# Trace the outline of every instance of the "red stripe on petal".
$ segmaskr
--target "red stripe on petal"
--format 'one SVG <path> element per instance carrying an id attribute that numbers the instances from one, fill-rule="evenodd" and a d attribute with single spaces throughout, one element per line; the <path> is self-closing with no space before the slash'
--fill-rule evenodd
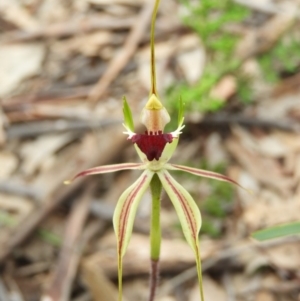
<path id="1" fill-rule="evenodd" d="M 231 183 L 236 185 L 242 188 L 240 184 L 237 183 L 237 182 L 226 176 L 221 174 L 209 171 L 198 169 L 180 165 L 172 164 L 168 164 L 173 167 L 174 167 L 174 169 L 183 171 L 200 176 L 214 179 Z"/>
<path id="2" fill-rule="evenodd" d="M 127 197 L 127 199 L 125 200 L 121 215 L 120 214 L 119 229 L 119 256 L 121 256 L 123 242 L 124 236 L 125 231 L 131 206 L 137 194 L 149 176 L 145 175 L 141 178 L 141 180 L 135 188 Z"/>
<path id="3" fill-rule="evenodd" d="M 69 182 L 71 182 L 80 177 L 91 175 L 107 173 L 112 172 L 120 171 L 124 170 L 137 169 L 143 164 L 139 163 L 124 163 L 122 164 L 115 164 L 111 165 L 101 166 L 96 167 L 85 170 L 75 175 L 71 181 Z"/>
<path id="4" fill-rule="evenodd" d="M 191 209 L 188 205 L 185 198 L 179 190 L 173 185 L 172 180 L 167 176 L 169 175 L 164 174 L 164 176 L 168 184 L 177 196 L 180 202 L 184 213 L 188 222 L 194 239 L 196 240 L 197 236 L 197 226 L 193 221 L 197 220 Z"/>

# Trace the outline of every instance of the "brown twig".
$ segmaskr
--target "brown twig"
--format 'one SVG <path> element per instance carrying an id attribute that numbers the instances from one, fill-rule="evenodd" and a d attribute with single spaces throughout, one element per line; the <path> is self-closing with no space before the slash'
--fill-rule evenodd
<path id="1" fill-rule="evenodd" d="M 199 125 L 218 126 L 229 126 L 235 124 L 237 124 L 248 127 L 256 127 L 270 129 L 277 129 L 290 132 L 300 132 L 300 125 L 296 122 L 276 120 L 268 120 L 249 117 L 241 114 L 237 115 L 224 113 L 216 113 L 218 114 L 209 115 L 199 122 Z"/>
<path id="2" fill-rule="evenodd" d="M 67 120 L 45 121 L 35 121 L 28 123 L 12 125 L 6 131 L 7 139 L 25 138 L 32 137 L 45 134 L 56 134 L 64 132 L 68 132 L 72 131 L 79 132 L 97 129 L 101 128 L 105 128 L 112 125 L 121 124 L 122 120 L 113 120 L 109 119 L 107 120 Z"/>
<path id="3" fill-rule="evenodd" d="M 40 195 L 38 190 L 34 187 L 31 186 L 25 183 L 19 182 L 15 180 L 4 180 L 0 181 L 0 192 L 10 194 L 18 195 L 26 198 L 27 197 L 36 200 L 38 199 Z"/>
<path id="4" fill-rule="evenodd" d="M 255 293 L 259 291 L 268 291 L 273 293 L 276 294 L 288 293 L 293 291 L 298 292 L 299 290 L 300 284 L 299 280 L 287 280 L 287 281 L 275 284 L 269 283 L 271 284 L 256 283 L 256 285 L 247 288 L 243 290 L 237 292 L 236 295 L 238 297 L 247 296 L 251 294 Z"/>
<path id="5" fill-rule="evenodd" d="M 4 130 L 5 124 L 7 120 L 7 119 L 2 110 L 2 108 L 0 105 L 0 146 L 1 146 L 5 143 L 6 139 L 5 131 Z"/>
<path id="6" fill-rule="evenodd" d="M 2 105 L 4 112 L 8 113 L 12 111 L 21 110 L 28 108 L 28 106 L 37 102 L 47 102 L 45 101 L 54 102 L 58 102 L 86 97 L 92 86 L 85 86 L 83 87 L 74 87 L 54 88 L 49 90 L 51 91 L 33 93 L 29 94 L 15 96 L 8 98 L 2 99 Z"/>
<path id="7" fill-rule="evenodd" d="M 41 300 L 56 301 L 65 301 L 69 300 L 71 285 L 75 276 L 80 256 L 82 250 L 82 246 L 79 246 L 79 239 L 81 235 L 83 227 L 89 211 L 89 205 L 95 185 L 89 185 L 84 194 L 74 205 L 67 223 L 65 233 L 63 240 L 63 245 L 60 252 L 58 262 L 52 276 L 52 280 L 48 288 L 44 294 Z"/>
<path id="8" fill-rule="evenodd" d="M 126 65 L 134 53 L 139 43 L 143 37 L 143 35 L 150 21 L 153 5 L 152 1 L 146 1 L 146 2 L 132 28 L 125 42 L 125 44 L 121 51 L 113 58 L 104 74 L 95 85 L 92 89 L 89 94 L 89 98 L 93 106 L 105 92 L 106 90 L 119 73 Z"/>
<path id="9" fill-rule="evenodd" d="M 46 27 L 29 31 L 22 31 L 18 30 L 11 32 L 7 36 L 3 38 L 3 42 L 8 43 L 25 42 L 34 40 L 39 39 L 56 38 L 62 38 L 80 34 L 83 34 L 98 30 L 116 30 L 125 29 L 131 27 L 135 22 L 134 18 L 104 18 L 94 17 L 92 18 L 84 19 L 82 20 L 49 25 Z"/>

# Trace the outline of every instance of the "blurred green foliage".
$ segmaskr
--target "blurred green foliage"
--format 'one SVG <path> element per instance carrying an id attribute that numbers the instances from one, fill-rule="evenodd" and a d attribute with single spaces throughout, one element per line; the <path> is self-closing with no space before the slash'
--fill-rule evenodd
<path id="1" fill-rule="evenodd" d="M 200 208 L 202 213 L 204 217 L 201 232 L 203 234 L 207 234 L 214 238 L 219 237 L 222 233 L 222 223 L 223 219 L 227 217 L 230 212 L 233 205 L 234 195 L 234 187 L 226 182 L 219 181 L 209 180 L 212 191 L 210 195 L 200 204 Z M 202 170 L 203 169 L 209 170 L 220 173 L 225 173 L 226 165 L 224 164 L 219 164 L 215 166 L 209 166 L 203 159 L 201 165 Z"/>
<path id="2" fill-rule="evenodd" d="M 248 79 L 243 77 L 239 69 L 240 63 L 233 55 L 236 44 L 239 38 L 225 30 L 226 26 L 235 23 L 241 22 L 249 16 L 250 12 L 247 8 L 235 3 L 231 0 L 202 0 L 192 4 L 186 0 L 181 0 L 183 4 L 188 9 L 188 15 L 183 20 L 184 23 L 198 33 L 203 43 L 206 53 L 207 61 L 204 73 L 201 78 L 200 82 L 193 86 L 191 86 L 184 82 L 178 84 L 169 88 L 168 93 L 168 103 L 173 109 L 178 100 L 178 95 L 181 95 L 183 100 L 186 104 L 188 110 L 195 109 L 204 112 L 210 112 L 219 110 L 224 104 L 223 99 L 212 98 L 210 95 L 211 90 L 225 74 L 232 74 L 241 80 L 242 84 L 238 85 L 238 96 L 247 103 L 251 98 Z"/>
<path id="3" fill-rule="evenodd" d="M 237 99 L 243 103 L 251 103 L 253 94 L 250 87 L 251 79 L 245 76 L 240 69 L 241 62 L 233 56 L 239 37 L 230 33 L 226 29 L 230 24 L 244 22 L 250 15 L 250 10 L 230 0 L 200 0 L 196 1 L 180 0 L 189 12 L 183 20 L 184 24 L 194 30 L 200 37 L 206 52 L 206 64 L 204 72 L 199 82 L 192 86 L 185 82 L 180 82 L 168 89 L 167 94 L 167 104 L 171 112 L 177 111 L 179 96 L 181 96 L 186 106 L 187 111 L 195 110 L 203 112 L 213 112 L 222 108 L 225 103 L 223 99 L 212 98 L 210 94 L 212 89 L 224 75 L 233 75 L 237 81 Z M 258 61 L 266 80 L 272 83 L 276 83 L 284 76 L 296 73 L 300 70 L 300 57 L 299 53 L 300 45 L 299 33 L 296 29 L 284 37 L 269 51 L 258 57 Z M 216 238 L 222 234 L 223 219 L 230 213 L 233 203 L 234 188 L 227 183 L 210 180 L 211 194 L 199 204 L 203 217 L 201 233 L 205 233 Z M 254 233 L 253 237 L 259 240 L 263 240 L 286 235 L 299 234 L 299 222 L 267 229 Z M 199 168 L 215 171 L 221 173 L 225 172 L 225 165 L 209 166 L 203 159 L 198 166 L 192 165 Z M 178 173 L 181 178 L 189 177 L 196 184 L 200 179 L 190 175 Z M 199 181 L 208 181 L 206 178 Z"/>
<path id="4" fill-rule="evenodd" d="M 62 242 L 62 238 L 50 231 L 46 229 L 40 228 L 38 228 L 37 233 L 38 237 L 47 243 L 56 247 L 57 247 L 61 246 Z M 14 227 L 18 224 L 16 219 L 10 216 L 11 215 L 5 212 L 0 212 L 0 226 L 3 225 L 7 227 Z"/>
<path id="5" fill-rule="evenodd" d="M 300 57 L 299 53 L 300 45 L 300 40 L 298 32 L 293 32 L 288 36 L 280 40 L 269 52 L 264 54 L 259 57 L 259 62 L 265 77 L 268 82 L 274 83 L 278 82 L 280 79 L 281 72 L 284 72 L 288 74 L 292 74 L 297 72 L 300 68 Z"/>

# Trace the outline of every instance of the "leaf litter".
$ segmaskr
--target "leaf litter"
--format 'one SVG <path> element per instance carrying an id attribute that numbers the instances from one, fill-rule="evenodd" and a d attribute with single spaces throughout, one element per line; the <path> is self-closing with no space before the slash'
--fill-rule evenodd
<path id="1" fill-rule="evenodd" d="M 146 5 L 144 1 L 119 0 L 113 1 L 41 1 L 10 1 L 1 6 L 0 73 L 1 116 L 0 121 L 0 239 L 2 248 L 0 258 L 3 267 L 0 277 L 0 295 L 11 301 L 14 293 L 23 300 L 68 300 L 116 300 L 116 253 L 110 220 L 119 192 L 134 178 L 130 172 L 107 177 L 99 176 L 66 188 L 61 183 L 79 169 L 101 164 L 110 164 L 135 158 L 121 132 L 121 98 L 126 93 L 136 115 L 147 98 L 149 37 L 147 31 L 134 35 L 135 51 L 125 46 L 127 38 L 139 25 L 136 21 Z M 236 102 L 238 78 L 231 74 L 224 74 L 212 90 L 212 95 L 226 100 L 223 110 L 229 117 L 218 123 L 221 112 L 211 113 L 215 119 L 201 112 L 193 119 L 193 111 L 186 116 L 189 125 L 185 130 L 186 138 L 181 141 L 176 159 L 198 166 L 207 162 L 213 167 L 226 163 L 227 175 L 253 191 L 252 196 L 240 190 L 234 192 L 229 205 L 223 206 L 225 216 L 218 220 L 205 211 L 203 217 L 213 225 L 220 224 L 217 239 L 206 233 L 201 235 L 205 271 L 204 282 L 207 298 L 222 300 L 296 300 L 299 293 L 299 237 L 287 238 L 260 246 L 248 237 L 253 231 L 286 222 L 299 221 L 300 200 L 299 87 L 299 66 L 292 74 L 275 67 L 280 79 L 276 84 L 271 84 L 265 79 L 258 63 L 258 56 L 272 49 L 281 36 L 288 35 L 299 9 L 297 1 L 238 1 L 251 9 L 253 21 L 264 15 L 261 27 L 253 27 L 250 23 L 236 25 L 241 37 L 236 53 L 242 60 L 242 68 L 252 74 L 253 100 L 251 104 L 244 106 Z M 162 11 L 157 22 L 157 53 L 161 95 L 168 87 L 184 80 L 194 86 L 204 76 L 207 57 L 198 35 L 182 25 L 172 14 Z M 156 300 L 196 300 L 196 273 L 190 269 L 193 265 L 193 255 L 183 242 L 174 212 L 163 194 L 163 243 L 161 289 Z M 146 198 L 137 219 L 127 256 L 124 260 L 124 293 L 128 300 L 145 300 L 149 262 L 147 234 L 149 221 Z M 178 173 L 177 178 L 189 185 L 200 207 L 215 190 L 213 183 L 184 176 Z M 163 6 L 177 9 L 176 14 L 184 10 L 181 4 L 171 0 L 165 0 Z M 123 51 L 121 65 L 114 62 L 119 52 Z M 240 121 L 231 117 L 237 111 L 243 117 Z M 106 296 L 100 293 L 99 288 L 108 288 Z M 54 284 L 63 276 L 60 288 Z M 220 203 L 227 198 L 223 195 L 218 195 Z M 66 267 L 61 270 L 55 267 L 58 263 Z M 101 77 L 105 85 L 99 88 Z"/>

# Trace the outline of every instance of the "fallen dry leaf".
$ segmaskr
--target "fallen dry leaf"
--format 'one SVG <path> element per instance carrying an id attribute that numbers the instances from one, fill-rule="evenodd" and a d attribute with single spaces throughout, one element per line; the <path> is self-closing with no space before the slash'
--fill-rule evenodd
<path id="1" fill-rule="evenodd" d="M 293 179 L 285 176 L 283 173 L 283 171 L 278 162 L 267 157 L 263 157 L 252 151 L 248 148 L 240 144 L 240 142 L 236 139 L 229 139 L 226 143 L 227 149 L 250 174 L 260 182 L 271 187 L 276 191 L 280 192 L 281 195 L 286 196 L 290 194 L 292 188 L 295 184 Z"/>
<path id="2" fill-rule="evenodd" d="M 45 52 L 45 48 L 43 44 L 38 43 L 34 43 L 30 44 L 29 43 L 25 44 L 1 45 L 0 48 L 0 97 L 6 96 L 11 93 L 17 90 L 18 86 L 22 81 L 22 80 L 31 76 L 39 74 L 41 70 L 42 62 L 44 58 Z"/>
<path id="3" fill-rule="evenodd" d="M 200 79 L 204 71 L 205 64 L 206 60 L 206 55 L 204 49 L 199 44 L 199 46 L 185 52 L 180 53 L 176 58 L 181 69 L 182 70 L 186 80 L 190 85 L 196 84 Z"/>
<path id="4" fill-rule="evenodd" d="M 1 165 L 0 172 L 0 180 L 3 179 L 5 179 L 9 177 L 17 167 L 18 163 L 18 159 L 17 158 L 13 153 L 7 151 L 3 151 L 1 152 L 0 153 L 0 167 Z"/>
<path id="5" fill-rule="evenodd" d="M 55 135 L 44 135 L 33 141 L 25 143 L 21 149 L 20 153 L 22 158 L 24 161 L 22 165 L 22 170 L 25 175 L 32 175 L 38 168 L 42 168 L 55 152 L 71 141 L 74 137 L 71 133 L 65 133 L 67 134 Z M 52 166 L 47 165 L 48 170 Z"/>
<path id="6" fill-rule="evenodd" d="M 191 249 L 184 240 L 178 239 L 164 239 L 161 249 L 160 262 L 160 268 L 162 272 L 179 271 L 195 264 L 194 255 Z M 123 263 L 123 274 L 128 275 L 147 274 L 149 270 L 150 253 L 149 246 L 149 238 L 150 237 L 138 234 L 133 234 L 130 241 Z M 111 232 L 103 238 L 100 243 L 100 251 L 90 256 L 87 260 L 92 262 L 91 266 L 93 266 L 96 270 L 98 265 L 102 267 L 105 273 L 110 277 L 115 277 L 117 272 L 116 249 L 116 242 L 114 233 Z M 201 246 L 201 255 L 204 259 L 217 249 L 217 244 L 212 241 L 202 241 Z"/>
<path id="7" fill-rule="evenodd" d="M 286 199 L 282 198 L 275 193 L 270 191 L 265 190 L 259 195 L 254 200 L 252 204 L 248 206 L 245 210 L 243 214 L 243 222 L 247 225 L 249 233 L 254 231 L 260 229 L 273 226 L 280 224 L 298 220 L 299 218 L 300 202 L 297 198 L 291 199 Z"/>
<path id="8" fill-rule="evenodd" d="M 276 300 L 275 296 L 271 293 L 266 291 L 259 291 L 256 295 L 255 301 L 274 301 Z"/>
<path id="9" fill-rule="evenodd" d="M 30 14 L 29 10 L 28 10 L 18 3 L 20 1 L 14 0 L 10 0 L 12 1 L 1 1 L 0 4 L 1 16 L 3 16 L 5 20 L 12 22 L 14 24 L 22 29 L 28 30 L 37 28 L 39 24 L 37 20 Z"/>
<path id="10" fill-rule="evenodd" d="M 232 96 L 233 96 L 236 91 L 237 87 L 236 77 L 229 75 L 227 75 L 220 80 L 211 91 L 210 96 L 210 97 L 223 100 L 226 100 Z"/>
<path id="11" fill-rule="evenodd" d="M 298 243 L 290 243 L 271 248 L 266 252 L 271 264 L 275 265 L 276 267 L 280 269 L 294 271 L 298 271 L 300 266 L 300 244 Z"/>

